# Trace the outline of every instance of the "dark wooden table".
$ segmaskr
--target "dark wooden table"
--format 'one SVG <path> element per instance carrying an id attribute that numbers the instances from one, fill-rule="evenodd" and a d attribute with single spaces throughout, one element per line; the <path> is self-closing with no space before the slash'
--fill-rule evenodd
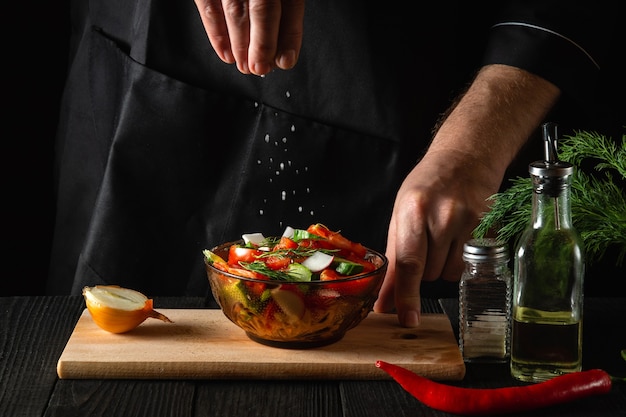
<path id="1" fill-rule="evenodd" d="M 448 415 L 428 408 L 407 393 L 394 381 L 343 381 L 181 380 L 62 380 L 57 377 L 56 364 L 84 307 L 83 297 L 35 297 L 0 297 L 0 416 L 12 417 L 27 416 L 220 416 L 277 416 L 344 416 L 348 417 L 387 416 L 444 416 Z M 584 331 L 584 368 L 602 368 L 614 375 L 626 376 L 626 362 L 620 358 L 620 350 L 626 348 L 626 298 L 588 298 L 585 302 Z M 626 416 L 626 384 L 615 384 L 610 393 L 532 412 L 514 414 L 518 416 Z M 465 380 L 448 383 L 465 387 L 488 388 L 518 385 L 510 376 L 507 365 L 482 365 L 468 364 Z M 155 298 L 155 305 L 161 308 L 207 308 L 204 298 Z M 458 328 L 456 300 L 448 299 L 442 301 L 456 333 Z"/>

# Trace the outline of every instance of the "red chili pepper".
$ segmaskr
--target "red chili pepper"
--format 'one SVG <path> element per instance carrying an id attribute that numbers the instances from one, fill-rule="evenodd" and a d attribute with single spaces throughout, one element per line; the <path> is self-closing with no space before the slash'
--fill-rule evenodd
<path id="1" fill-rule="evenodd" d="M 385 371 L 407 391 L 421 402 L 434 409 L 445 412 L 463 415 L 488 415 L 518 412 L 531 410 L 562 403 L 594 395 L 607 393 L 611 390 L 612 382 L 610 375 L 604 371 L 597 369 L 571 373 L 558 376 L 546 381 L 530 385 L 500 388 L 484 389 L 456 387 L 439 383 L 418 375 L 405 368 L 382 361 L 377 361 L 375 365 Z"/>

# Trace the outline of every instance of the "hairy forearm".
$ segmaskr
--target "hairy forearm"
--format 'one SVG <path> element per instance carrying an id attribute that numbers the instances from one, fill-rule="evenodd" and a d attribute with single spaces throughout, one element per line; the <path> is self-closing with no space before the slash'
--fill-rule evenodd
<path id="1" fill-rule="evenodd" d="M 560 91 L 556 86 L 541 78 L 520 69 L 503 65 L 489 65 L 480 70 L 474 81 L 458 103 L 450 112 L 437 131 L 428 152 L 433 153 L 453 151 L 457 154 L 464 154 L 470 164 L 487 164 L 496 176 L 501 177 L 522 146 L 533 132 L 542 122 L 560 95 Z"/>

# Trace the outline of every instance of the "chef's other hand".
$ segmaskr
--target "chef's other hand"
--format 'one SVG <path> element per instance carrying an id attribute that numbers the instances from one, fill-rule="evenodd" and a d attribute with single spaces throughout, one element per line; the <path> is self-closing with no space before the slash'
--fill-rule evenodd
<path id="1" fill-rule="evenodd" d="M 464 243 L 469 240 L 482 215 L 489 210 L 489 197 L 498 191 L 506 170 L 520 149 L 547 114 L 560 95 L 560 90 L 548 81 L 518 68 L 496 64 L 483 67 L 465 94 L 438 130 L 426 154 L 405 179 L 396 197 L 389 229 L 386 253 L 389 259 L 389 267 L 374 310 L 378 312 L 389 312 L 396 308 L 400 324 L 407 327 L 413 327 L 419 324 L 421 306 L 420 287 L 422 280 L 431 281 L 440 278 L 451 281 L 459 281 L 463 270 L 462 252 Z"/>
<path id="2" fill-rule="evenodd" d="M 230 64 L 235 63 L 240 72 L 246 74 L 265 75 L 275 68 L 288 69 L 294 68 L 299 56 L 303 34 L 304 0 L 195 0 L 204 27 L 213 48 L 221 60 Z"/>
<path id="3" fill-rule="evenodd" d="M 389 228 L 386 254 L 389 260 L 388 271 L 374 309 L 380 312 L 393 310 L 394 304 L 401 324 L 407 328 L 419 325 L 421 304 L 420 299 L 420 286 L 422 281 L 433 281 L 439 278 L 450 281 L 459 281 L 464 267 L 462 256 L 463 244 L 470 238 L 473 230 L 478 224 L 481 214 L 487 210 L 486 199 L 492 194 L 494 184 L 485 184 L 480 181 L 485 178 L 478 173 L 487 169 L 471 165 L 467 155 L 451 152 L 429 152 L 405 179 L 397 195 Z"/>

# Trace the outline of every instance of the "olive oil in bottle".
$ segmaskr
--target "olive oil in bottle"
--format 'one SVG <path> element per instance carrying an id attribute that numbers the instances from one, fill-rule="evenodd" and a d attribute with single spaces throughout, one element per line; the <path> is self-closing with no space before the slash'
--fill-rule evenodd
<path id="1" fill-rule="evenodd" d="M 546 160 L 530 163 L 529 170 L 533 184 L 531 224 L 522 235 L 515 252 L 510 369 L 512 376 L 523 381 L 540 382 L 565 373 L 580 371 L 582 366 L 582 336 L 584 257 L 581 241 L 572 224 L 570 196 L 570 188 L 573 166 L 557 159 L 556 125 L 547 122 L 543 127 Z"/>

